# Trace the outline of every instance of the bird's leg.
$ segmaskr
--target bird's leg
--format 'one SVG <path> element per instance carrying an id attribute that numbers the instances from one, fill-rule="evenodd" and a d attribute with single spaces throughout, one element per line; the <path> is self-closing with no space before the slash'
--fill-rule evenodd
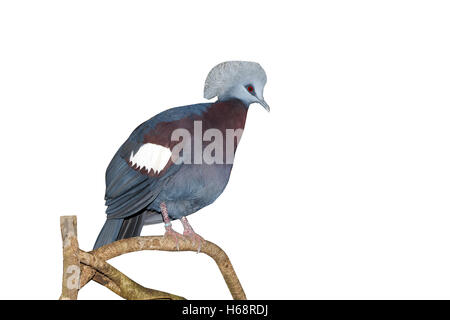
<path id="1" fill-rule="evenodd" d="M 196 233 L 195 232 L 189 223 L 186 217 L 182 217 L 181 220 L 182 223 L 184 228 L 183 236 L 188 237 L 194 244 L 195 245 L 198 241 L 198 245 L 199 244 L 197 253 L 199 253 L 203 242 L 205 242 L 205 241 L 201 236 Z"/>
<path id="2" fill-rule="evenodd" d="M 166 233 L 165 231 L 164 237 L 172 237 L 175 239 L 177 250 L 179 250 L 179 247 L 178 238 L 182 238 L 182 235 L 177 232 L 173 230 L 172 226 L 168 213 L 166 205 L 163 201 L 160 205 L 161 211 L 165 225 Z"/>

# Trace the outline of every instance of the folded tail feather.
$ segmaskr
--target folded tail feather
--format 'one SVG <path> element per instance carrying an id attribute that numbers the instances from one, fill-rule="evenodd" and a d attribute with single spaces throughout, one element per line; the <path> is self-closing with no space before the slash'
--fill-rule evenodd
<path id="1" fill-rule="evenodd" d="M 94 250 L 100 247 L 110 243 L 116 241 L 124 220 L 125 219 L 107 219 L 96 241 L 94 246 Z"/>
<path id="2" fill-rule="evenodd" d="M 117 237 L 117 240 L 129 238 L 139 236 L 142 230 L 143 224 L 144 226 L 144 213 L 141 213 L 124 219 L 120 230 Z"/>

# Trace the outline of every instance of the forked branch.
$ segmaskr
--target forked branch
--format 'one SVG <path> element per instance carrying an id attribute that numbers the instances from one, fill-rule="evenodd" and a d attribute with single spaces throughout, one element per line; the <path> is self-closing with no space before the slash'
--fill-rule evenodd
<path id="1" fill-rule="evenodd" d="M 79 243 L 76 243 L 76 256 L 79 262 L 80 270 L 78 280 L 79 288 L 81 288 L 91 280 L 93 280 L 105 286 L 117 294 L 126 299 L 169 299 L 174 300 L 183 298 L 175 295 L 152 289 L 145 288 L 132 280 L 105 261 L 126 253 L 147 250 L 174 251 L 190 251 L 197 252 L 197 245 L 187 240 L 182 240 L 178 242 L 178 247 L 173 239 L 160 236 L 147 236 L 145 237 L 136 237 L 117 241 L 90 252 L 85 252 L 77 248 Z M 205 241 L 202 246 L 200 252 L 204 253 L 213 258 L 219 268 L 233 298 L 242 300 L 247 299 L 239 280 L 227 255 L 220 247 L 209 241 Z M 75 241 L 76 239 L 76 217 L 70 216 L 68 217 L 61 217 L 61 221 L 67 221 L 68 224 L 75 222 Z M 65 292 L 63 280 L 63 294 Z M 71 297 L 76 299 L 76 294 Z"/>

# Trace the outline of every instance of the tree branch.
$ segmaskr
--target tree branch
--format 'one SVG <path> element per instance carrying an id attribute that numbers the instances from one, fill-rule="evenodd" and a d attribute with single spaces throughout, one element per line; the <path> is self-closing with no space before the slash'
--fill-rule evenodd
<path id="1" fill-rule="evenodd" d="M 145 250 L 176 251 L 190 251 L 197 252 L 198 246 L 186 239 L 178 242 L 179 247 L 177 250 L 176 242 L 171 238 L 160 236 L 145 236 L 143 237 L 136 237 L 120 240 L 109 244 L 90 252 L 91 254 L 104 261 L 108 260 L 121 255 L 127 253 Z M 245 300 L 246 296 L 232 265 L 227 255 L 222 249 L 212 242 L 206 241 L 202 245 L 200 252 L 204 253 L 213 258 L 219 268 L 233 298 L 240 300 Z"/>
<path id="2" fill-rule="evenodd" d="M 63 269 L 62 292 L 60 299 L 63 300 L 76 300 L 78 293 L 80 281 L 80 263 L 78 255 L 79 251 L 77 237 L 77 220 L 76 216 L 62 216 L 60 219 L 60 224 L 63 247 Z"/>
<path id="3" fill-rule="evenodd" d="M 143 287 L 106 262 L 91 254 L 80 250 L 79 255 L 81 263 L 93 268 L 99 272 L 94 276 L 94 280 L 105 286 L 122 297 L 128 300 L 154 300 L 158 299 L 177 300 L 184 300 L 184 298 L 175 295 L 160 291 Z"/>
<path id="4" fill-rule="evenodd" d="M 178 247 L 173 238 L 158 236 L 136 237 L 125 239 L 111 243 L 91 252 L 84 252 L 78 248 L 76 222 L 76 216 L 63 216 L 61 220 L 61 230 L 63 241 L 64 270 L 63 277 L 63 287 L 60 299 L 77 299 L 78 291 L 91 280 L 95 281 L 108 288 L 125 299 L 164 299 L 177 300 L 185 298 L 168 293 L 143 287 L 106 262 L 108 260 L 126 253 L 145 250 L 176 251 L 192 251 L 197 252 L 198 246 L 186 239 L 179 240 Z M 229 259 L 225 252 L 212 242 L 206 241 L 202 245 L 200 252 L 204 253 L 213 258 L 219 268 L 233 298 L 245 300 L 246 296 Z"/>

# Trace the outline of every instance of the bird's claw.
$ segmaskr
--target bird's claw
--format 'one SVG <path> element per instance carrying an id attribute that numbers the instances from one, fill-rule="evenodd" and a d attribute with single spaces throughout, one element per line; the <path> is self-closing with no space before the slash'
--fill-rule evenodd
<path id="1" fill-rule="evenodd" d="M 172 237 L 174 240 L 175 241 L 177 250 L 179 250 L 179 239 L 182 239 L 183 237 L 181 234 L 175 231 L 170 227 L 166 227 L 166 231 L 164 235 L 164 238 L 167 238 Z"/>
<path id="2" fill-rule="evenodd" d="M 202 245 L 205 241 L 203 238 L 192 230 L 186 230 L 183 232 L 183 236 L 186 238 L 187 238 L 195 245 L 196 245 L 198 241 L 198 248 L 197 253 L 199 253 L 201 249 Z"/>

